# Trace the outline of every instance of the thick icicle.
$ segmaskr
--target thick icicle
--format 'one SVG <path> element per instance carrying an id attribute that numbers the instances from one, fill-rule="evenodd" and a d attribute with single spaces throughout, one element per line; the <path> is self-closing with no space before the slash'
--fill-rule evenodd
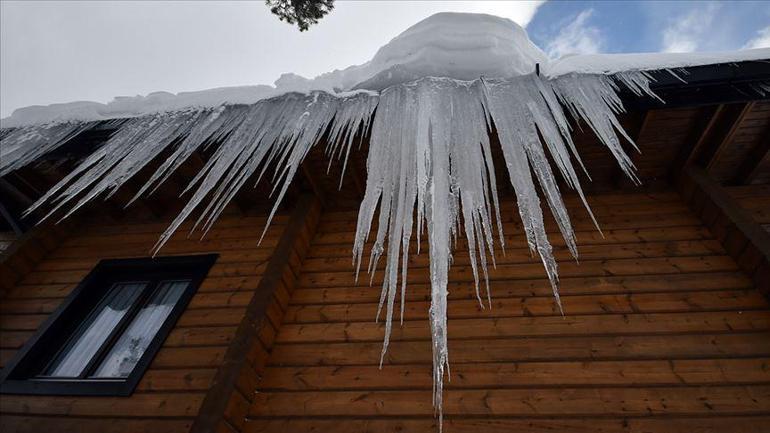
<path id="1" fill-rule="evenodd" d="M 380 305 L 386 307 L 386 327 L 382 354 L 383 360 L 388 347 L 400 275 L 402 314 L 411 234 L 416 229 L 419 244 L 422 227 L 427 227 L 430 258 L 431 296 L 430 319 L 433 353 L 434 403 L 441 417 L 443 378 L 448 366 L 447 333 L 446 319 L 448 271 L 451 261 L 451 241 L 461 223 L 467 239 L 470 259 L 478 293 L 478 255 L 485 278 L 487 274 L 486 257 L 493 254 L 493 220 L 499 217 L 496 189 L 481 83 L 430 78 L 420 80 L 410 85 L 390 87 L 382 93 L 373 126 L 367 165 L 367 184 L 364 198 L 360 207 L 354 249 L 354 258 L 359 269 L 378 203 L 380 214 L 375 243 L 371 250 L 369 270 L 373 272 L 387 240 L 388 245 Z"/>

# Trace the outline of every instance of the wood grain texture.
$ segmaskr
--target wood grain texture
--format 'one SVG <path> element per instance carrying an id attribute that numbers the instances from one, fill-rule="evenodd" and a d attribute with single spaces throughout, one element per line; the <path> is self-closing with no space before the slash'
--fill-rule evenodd
<path id="1" fill-rule="evenodd" d="M 506 251 L 497 250 L 497 267 L 489 272 L 493 307 L 479 305 L 462 240 L 450 272 L 449 335 L 451 378 L 445 385 L 445 432 L 575 432 L 671 433 L 690 431 L 730 433 L 763 431 L 770 415 L 770 305 L 740 269 L 725 247 L 674 192 L 651 194 L 613 194 L 589 197 L 606 236 L 599 236 L 585 218 L 576 218 L 580 264 L 570 257 L 551 225 L 549 231 L 559 265 L 564 318 L 557 310 L 539 260 L 530 256 L 515 217 L 505 221 Z M 371 288 L 365 275 L 357 283 L 351 266 L 349 242 L 355 228 L 355 212 L 334 211 L 324 214 L 287 308 L 243 428 L 247 432 L 392 432 L 422 432 L 437 428 L 431 401 L 431 350 L 427 316 L 430 298 L 427 254 L 411 257 L 403 325 L 395 323 L 383 367 L 379 368 L 384 324 L 375 322 L 381 276 L 376 274 Z M 566 198 L 571 214 L 580 214 L 579 202 Z M 503 213 L 513 211 L 512 203 L 505 202 Z"/>
<path id="2" fill-rule="evenodd" d="M 194 254 L 218 251 L 220 257 L 159 351 L 131 397 L 51 397 L 4 395 L 0 399 L 0 429 L 4 432 L 38 432 L 42 431 L 83 432 L 185 432 L 189 431 L 233 339 L 287 221 L 284 215 L 277 216 L 263 243 L 258 246 L 258 239 L 266 218 L 226 213 L 212 229 L 205 240 L 188 239 L 184 230 L 175 235 L 159 255 Z M 146 257 L 168 221 L 135 221 L 130 218 L 117 221 L 102 218 L 79 220 L 78 224 L 69 226 L 69 234 L 50 250 L 26 275 L 22 276 L 0 304 L 0 361 L 7 362 L 44 321 L 100 260 L 110 258 Z"/>
<path id="3" fill-rule="evenodd" d="M 686 171 L 679 185 L 680 192 L 695 214 L 699 215 L 703 222 L 722 244 L 726 252 L 735 259 L 742 270 L 751 277 L 757 288 L 770 299 L 770 232 L 766 231 L 757 218 L 756 210 L 742 207 L 740 200 L 733 197 L 740 197 L 753 189 L 737 190 L 731 194 L 731 189 L 721 186 L 711 174 L 701 167 L 691 165 Z M 768 208 L 762 204 L 768 200 L 763 193 L 768 190 L 762 188 L 757 188 L 758 195 L 757 200 L 761 218 L 761 209 Z"/>
<path id="4" fill-rule="evenodd" d="M 225 354 L 224 359 L 215 376 L 192 426 L 190 432 L 203 433 L 211 432 L 222 426 L 237 432 L 241 430 L 253 396 L 261 369 L 257 370 L 248 355 L 254 346 L 263 348 L 269 352 L 279 330 L 285 309 L 280 294 L 282 290 L 291 290 L 297 277 L 293 268 L 298 267 L 307 250 L 311 238 L 315 231 L 321 207 L 317 198 L 309 193 L 300 197 L 268 262 L 254 269 L 264 273 L 250 301 L 241 314 L 232 315 L 238 322 Z M 200 312 L 205 310 L 188 310 L 185 314 Z"/>

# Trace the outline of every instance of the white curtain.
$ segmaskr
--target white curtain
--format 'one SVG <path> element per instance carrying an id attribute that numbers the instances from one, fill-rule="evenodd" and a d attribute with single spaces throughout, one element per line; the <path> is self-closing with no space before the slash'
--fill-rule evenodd
<path id="1" fill-rule="evenodd" d="M 55 377 L 78 377 L 89 362 L 136 300 L 145 286 L 145 283 L 118 283 L 113 285 L 97 306 L 80 326 L 55 359 L 47 368 L 43 375 Z"/>
<path id="2" fill-rule="evenodd" d="M 93 376 L 101 378 L 116 378 L 127 377 L 131 372 L 185 290 L 190 281 L 170 281 L 168 282 L 161 282 L 149 301 L 140 311 L 110 351 Z"/>

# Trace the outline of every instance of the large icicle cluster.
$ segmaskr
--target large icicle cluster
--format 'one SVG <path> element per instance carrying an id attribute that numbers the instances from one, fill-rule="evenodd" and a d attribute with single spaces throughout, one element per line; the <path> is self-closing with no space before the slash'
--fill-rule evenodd
<path id="1" fill-rule="evenodd" d="M 0 138 L 3 144 L 0 148 L 0 177 L 29 164 L 46 154 L 58 148 L 84 131 L 94 128 L 100 122 L 63 122 L 34 127 L 7 128 L 0 131 Z M 120 120 L 106 123 L 120 124 Z"/>
<path id="2" fill-rule="evenodd" d="M 373 125 L 368 158 L 366 192 L 360 208 L 353 254 L 358 270 L 376 211 L 379 205 L 377 229 L 367 268 L 372 275 L 388 241 L 387 255 L 379 309 L 386 309 L 383 359 L 388 346 L 399 283 L 402 315 L 410 244 L 415 229 L 418 253 L 423 228 L 427 229 L 430 256 L 431 306 L 429 312 L 433 350 L 434 403 L 441 417 L 443 377 L 448 368 L 447 331 L 447 286 L 453 239 L 464 229 L 479 302 L 483 304 L 479 291 L 479 262 L 483 277 L 487 278 L 487 256 L 494 262 L 495 219 L 501 244 L 503 240 L 495 177 L 488 132 L 493 125 L 497 133 L 510 179 L 515 191 L 519 212 L 530 249 L 541 257 L 559 307 L 557 265 L 547 238 L 536 180 L 571 252 L 577 258 L 575 236 L 553 172 L 545 153 L 550 155 L 566 184 L 577 191 L 590 213 L 571 159 L 580 160 L 572 139 L 567 113 L 586 122 L 616 158 L 625 172 L 633 178 L 633 165 L 623 149 L 617 132 L 630 141 L 615 117 L 622 108 L 615 79 L 604 75 L 568 76 L 554 80 L 546 80 L 532 74 L 506 80 L 461 82 L 455 80 L 427 78 L 405 85 L 391 87 L 382 92 Z M 642 73 L 628 73 L 616 79 L 636 92 L 649 93 L 648 78 Z"/>
<path id="3" fill-rule="evenodd" d="M 615 117 L 623 108 L 617 92 L 622 85 L 638 95 L 651 95 L 648 76 L 642 72 L 626 72 L 613 75 L 572 74 L 550 79 L 530 74 L 507 79 L 463 81 L 430 77 L 384 89 L 380 94 L 365 92 L 336 96 L 326 93 L 290 94 L 249 105 L 236 105 L 152 115 L 126 120 L 111 138 L 35 204 L 29 211 L 47 205 L 50 214 L 62 208 L 67 216 L 96 196 L 111 194 L 160 154 L 169 154 L 135 196 L 150 194 L 196 150 L 216 145 L 211 157 L 186 189 L 193 192 L 185 207 L 162 235 L 155 248 L 156 253 L 198 206 L 205 206 L 194 226 L 207 230 L 248 179 L 262 178 L 271 166 L 276 199 L 271 218 L 303 160 L 314 145 L 327 136 L 326 156 L 347 160 L 355 134 L 370 135 L 366 189 L 359 213 L 353 253 L 357 274 L 377 215 L 375 238 L 369 254 L 368 271 L 373 274 L 380 257 L 387 256 L 378 316 L 385 309 L 384 357 L 388 346 L 396 300 L 400 293 L 402 317 L 410 247 L 415 236 L 417 254 L 423 232 L 427 232 L 430 260 L 431 294 L 430 320 L 433 354 L 434 404 L 441 418 L 443 379 L 448 370 L 447 327 L 447 285 L 453 245 L 459 233 L 465 236 L 480 304 L 479 273 L 487 280 L 487 263 L 494 260 L 494 237 L 503 238 L 490 134 L 496 130 L 530 250 L 540 255 L 559 307 L 557 264 L 545 231 L 538 186 L 573 256 L 578 257 L 575 237 L 549 157 L 567 186 L 577 191 L 585 204 L 573 159 L 583 166 L 571 137 L 570 116 L 587 124 L 633 180 L 633 165 L 621 146 L 621 137 L 631 141 Z M 90 124 L 66 124 L 28 129 L 21 128 L 4 134 L 3 173 L 24 165 L 88 128 Z"/>

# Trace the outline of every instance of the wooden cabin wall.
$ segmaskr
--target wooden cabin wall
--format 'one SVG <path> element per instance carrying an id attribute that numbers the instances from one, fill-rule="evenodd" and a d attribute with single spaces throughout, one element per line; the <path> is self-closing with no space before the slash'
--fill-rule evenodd
<path id="1" fill-rule="evenodd" d="M 219 257 L 142 379 L 134 394 L 129 397 L 89 397 L 0 395 L 0 432 L 37 432 L 172 433 L 189 431 L 226 351 L 241 321 L 286 223 L 286 215 L 277 215 L 261 245 L 257 245 L 266 218 L 230 212 L 222 217 L 203 241 L 186 237 L 190 224 L 183 226 L 161 251 L 159 256 L 218 253 Z M 145 257 L 170 221 L 150 222 L 126 219 L 114 223 L 104 218 L 94 218 L 82 222 L 22 280 L 0 303 L 0 358 L 4 365 L 46 318 L 102 258 Z"/>
<path id="2" fill-rule="evenodd" d="M 724 187 L 727 192 L 738 204 L 750 214 L 754 221 L 762 226 L 766 231 L 770 232 L 770 184 L 754 185 L 732 186 Z"/>
<path id="3" fill-rule="evenodd" d="M 589 198 L 605 236 L 597 232 L 576 200 L 567 197 L 581 255 L 579 266 L 569 256 L 553 223 L 548 230 L 559 260 L 564 317 L 557 310 L 541 264 L 530 256 L 512 203 L 504 203 L 506 252 L 497 249 L 497 269 L 490 272 L 493 308 L 481 309 L 476 298 L 464 241 L 460 240 L 450 275 L 449 330 L 451 378 L 444 393 L 444 432 L 501 432 L 620 433 L 663 432 L 760 433 L 770 425 L 770 306 L 721 245 L 674 191 L 649 194 L 630 193 L 593 196 Z M 252 404 L 243 430 L 250 433 L 305 432 L 438 432 L 431 400 L 431 348 L 427 314 L 430 297 L 427 244 L 421 255 L 410 259 L 409 282 L 403 327 L 394 322 L 390 347 L 379 370 L 384 325 L 374 322 L 382 277 L 381 265 L 371 288 L 365 274 L 356 283 L 351 267 L 351 250 L 357 212 L 330 211 L 323 214 Z"/>

